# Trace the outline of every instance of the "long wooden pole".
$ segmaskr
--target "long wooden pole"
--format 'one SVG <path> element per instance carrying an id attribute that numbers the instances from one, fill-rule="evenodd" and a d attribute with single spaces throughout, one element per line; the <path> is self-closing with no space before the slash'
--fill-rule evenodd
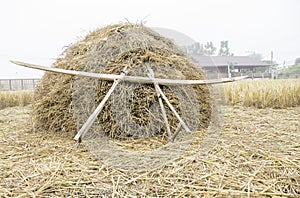
<path id="1" fill-rule="evenodd" d="M 162 113 L 164 121 L 166 126 L 167 132 L 169 139 L 170 141 L 171 139 L 171 132 L 169 124 L 167 117 L 166 111 L 163 104 L 161 97 L 161 95 L 158 90 L 159 85 L 156 83 L 154 83 L 155 89 L 157 93 L 158 98 Z M 152 69 L 151 70 L 150 66 L 147 66 L 147 68 L 149 72 L 149 76 L 150 78 L 154 78 L 154 73 Z"/>
<path id="2" fill-rule="evenodd" d="M 231 82 L 247 78 L 249 76 L 244 76 L 231 78 L 227 78 L 211 80 L 176 80 L 170 79 L 152 78 L 137 76 L 126 76 L 111 74 L 94 73 L 88 72 L 77 71 L 51 67 L 47 67 L 33 64 L 26 63 L 18 61 L 10 61 L 14 64 L 30 68 L 53 72 L 58 73 L 67 74 L 77 76 L 89 77 L 94 78 L 100 79 L 102 80 L 113 81 L 117 79 L 121 79 L 125 81 L 136 83 L 155 83 L 163 85 L 178 85 L 183 84 L 188 85 L 213 84 L 217 84 Z"/>
<path id="3" fill-rule="evenodd" d="M 182 119 L 175 109 L 164 94 L 162 90 L 161 91 L 160 87 L 158 87 L 158 90 L 162 97 L 165 101 L 169 107 L 176 117 L 187 132 L 191 132 L 191 131 L 186 124 Z"/>
<path id="4" fill-rule="evenodd" d="M 181 123 L 179 123 L 179 125 L 176 130 L 172 138 L 171 139 L 172 143 L 173 142 L 179 133 L 181 128 Z"/>
<path id="5" fill-rule="evenodd" d="M 189 128 L 177 112 L 173 106 L 169 101 L 168 99 L 163 92 L 160 87 L 156 84 L 156 85 L 154 84 L 157 89 L 157 90 L 162 97 L 165 101 L 171 110 L 179 121 L 182 127 L 189 133 L 192 131 Z M 174 137 L 173 140 L 174 142 Z"/>
<path id="6" fill-rule="evenodd" d="M 102 110 L 106 102 L 109 98 L 111 94 L 112 94 L 116 87 L 119 83 L 121 79 L 116 79 L 111 87 L 103 99 L 98 106 L 83 125 L 74 138 L 74 140 L 78 141 L 80 143 L 82 138 L 91 127 L 94 122 L 99 114 Z M 124 72 L 121 73 L 121 76 L 125 76 L 126 69 L 125 67 Z"/>

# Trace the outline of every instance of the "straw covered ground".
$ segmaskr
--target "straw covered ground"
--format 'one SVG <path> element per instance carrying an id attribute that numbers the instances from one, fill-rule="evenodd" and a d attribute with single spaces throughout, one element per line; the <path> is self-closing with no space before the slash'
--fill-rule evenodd
<path id="1" fill-rule="evenodd" d="M 31 107 L 20 107 L 6 108 L 0 111 L 0 154 L 1 161 L 0 197 L 93 197 L 97 196 L 110 197 L 136 196 L 141 197 L 181 197 L 185 196 L 226 197 L 300 197 L 300 123 L 300 106 L 283 109 L 258 109 L 251 107 L 237 107 L 228 106 L 224 107 L 225 112 L 223 126 L 218 137 L 212 140 L 213 147 L 205 156 L 198 154 L 202 146 L 201 132 L 197 133 L 189 147 L 183 154 L 172 161 L 162 166 L 152 168 L 138 173 L 114 168 L 105 164 L 98 160 L 80 144 L 76 150 L 72 138 L 58 134 L 51 134 L 43 132 L 32 132 L 32 125 L 30 117 Z"/>

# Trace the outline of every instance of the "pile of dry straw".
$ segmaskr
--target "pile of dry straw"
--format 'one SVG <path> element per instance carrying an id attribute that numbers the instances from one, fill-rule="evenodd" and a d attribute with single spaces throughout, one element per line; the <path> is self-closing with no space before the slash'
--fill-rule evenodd
<path id="1" fill-rule="evenodd" d="M 186 57 L 184 53 L 169 40 L 161 36 L 143 25 L 126 23 L 108 26 L 90 33 L 86 38 L 68 47 L 64 54 L 54 63 L 53 67 L 74 70 L 111 74 L 120 74 L 126 68 L 127 75 L 148 77 L 147 67 L 151 66 L 156 77 L 162 78 L 185 79 L 204 79 L 203 71 Z M 62 74 L 46 73 L 35 92 L 35 101 L 33 115 L 35 123 L 35 130 L 74 134 L 82 125 L 94 109 L 104 97 L 113 83 L 84 77 L 75 77 Z M 98 133 L 100 131 L 112 138 L 123 139 L 130 137 L 151 137 L 158 135 L 165 139 L 166 131 L 159 107 L 157 95 L 153 84 L 134 84 L 126 82 L 122 82 L 104 107 L 91 131 Z M 195 86 L 160 86 L 172 104 L 192 130 L 206 127 L 210 121 L 211 109 L 209 91 L 206 85 Z M 165 104 L 171 130 L 173 134 L 180 124 L 176 118 Z"/>

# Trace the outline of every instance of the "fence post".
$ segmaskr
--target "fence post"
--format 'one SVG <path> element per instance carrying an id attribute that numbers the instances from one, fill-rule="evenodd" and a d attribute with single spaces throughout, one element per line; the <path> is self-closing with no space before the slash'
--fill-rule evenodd
<path id="1" fill-rule="evenodd" d="M 12 88 L 12 83 L 10 78 L 9 80 L 9 89 L 11 92 Z"/>
<path id="2" fill-rule="evenodd" d="M 21 90 L 24 90 L 24 81 L 25 80 L 21 79 Z"/>

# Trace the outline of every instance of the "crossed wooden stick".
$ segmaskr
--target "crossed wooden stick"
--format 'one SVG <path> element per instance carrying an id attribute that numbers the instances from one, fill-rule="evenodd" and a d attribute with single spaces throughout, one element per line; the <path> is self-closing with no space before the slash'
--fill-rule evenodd
<path id="1" fill-rule="evenodd" d="M 241 80 L 246 78 L 249 76 L 245 76 L 230 78 L 226 78 L 210 80 L 179 80 L 167 79 L 155 78 L 153 70 L 147 65 L 148 73 L 149 77 L 133 76 L 126 76 L 127 72 L 127 65 L 123 70 L 120 75 L 110 74 L 106 74 L 69 70 L 58 68 L 48 67 L 17 61 L 10 61 L 14 64 L 30 68 L 53 72 L 57 73 L 61 73 L 70 75 L 77 76 L 89 77 L 104 80 L 110 81 L 114 81 L 113 84 L 100 103 L 94 111 L 83 125 L 74 138 L 79 144 L 83 137 L 89 130 L 99 114 L 102 110 L 105 104 L 121 80 L 129 82 L 146 84 L 153 83 L 158 97 L 159 102 L 163 117 L 167 130 L 168 135 L 170 141 L 174 141 L 177 136 L 179 132 L 182 126 L 186 132 L 192 132 L 187 125 L 177 112 L 163 92 L 159 85 L 190 85 L 213 84 L 217 84 L 231 82 Z M 165 109 L 162 98 L 179 121 L 179 126 L 176 132 L 172 136 Z"/>

